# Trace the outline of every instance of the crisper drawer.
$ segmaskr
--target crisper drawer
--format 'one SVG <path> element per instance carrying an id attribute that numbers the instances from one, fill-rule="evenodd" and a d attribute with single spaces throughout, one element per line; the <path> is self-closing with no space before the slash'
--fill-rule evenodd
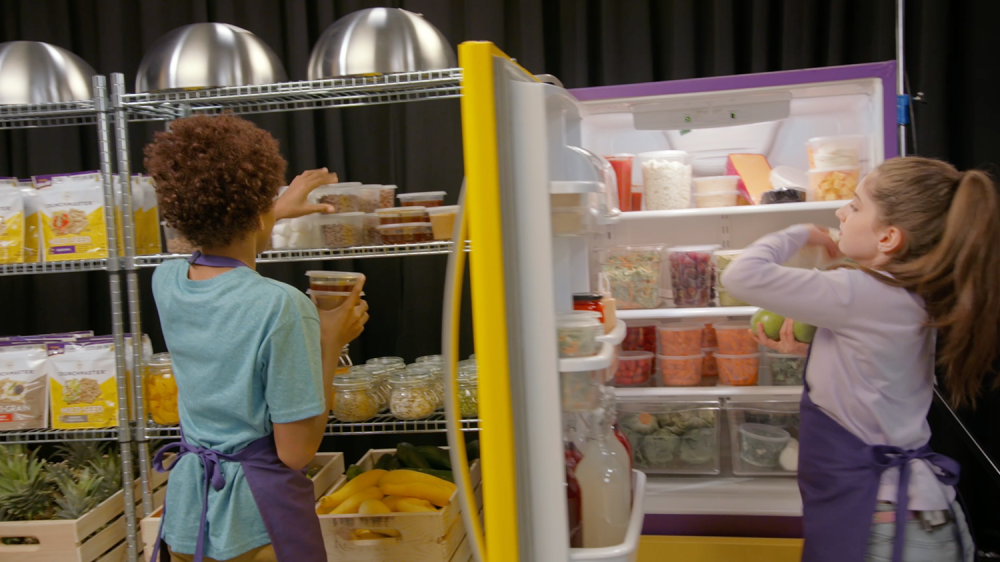
<path id="1" fill-rule="evenodd" d="M 771 397 L 767 398 L 726 398 L 726 415 L 728 422 L 733 474 L 741 476 L 784 476 L 797 474 L 799 425 L 799 397 Z"/>
<path id="2" fill-rule="evenodd" d="M 673 397 L 652 397 L 620 399 L 618 406 L 620 427 L 631 443 L 634 467 L 649 474 L 714 475 L 721 473 L 721 402 L 717 399 L 686 400 Z"/>

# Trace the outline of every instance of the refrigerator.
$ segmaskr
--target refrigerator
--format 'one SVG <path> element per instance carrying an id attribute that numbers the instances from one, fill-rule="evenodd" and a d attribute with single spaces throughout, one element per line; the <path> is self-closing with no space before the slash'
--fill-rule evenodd
<path id="1" fill-rule="evenodd" d="M 559 358 L 556 315 L 573 309 L 573 295 L 607 288 L 598 252 L 609 247 L 657 244 L 667 246 L 712 245 L 722 249 L 741 249 L 762 235 L 804 221 L 836 227 L 835 211 L 844 201 L 817 201 L 768 205 L 621 211 L 632 203 L 619 200 L 618 178 L 606 156 L 668 150 L 686 152 L 693 178 L 727 175 L 728 154 L 762 154 L 772 166 L 808 170 L 807 140 L 818 137 L 859 135 L 862 174 L 897 154 L 895 62 L 700 79 L 568 90 L 533 76 L 489 42 L 467 42 L 458 47 L 463 76 L 461 104 L 466 177 L 462 216 L 455 229 L 469 241 L 469 276 L 479 383 L 484 520 L 472 516 L 471 489 L 460 495 L 476 558 L 493 561 L 635 560 L 640 533 L 661 510 L 715 496 L 721 508 L 690 512 L 713 517 L 732 505 L 744 516 L 765 514 L 779 492 L 798 494 L 793 474 L 736 474 L 726 424 L 732 416 L 768 409 L 794 409 L 802 386 L 767 386 L 770 377 L 763 368 L 758 386 L 650 387 L 616 389 L 620 412 L 635 404 L 667 404 L 666 412 L 692 408 L 712 417 L 717 449 L 710 467 L 693 473 L 650 470 L 633 472 L 633 500 L 624 543 L 605 548 L 571 549 L 565 486 L 564 411 L 579 412 L 596 404 L 592 388 L 613 383 L 628 323 L 748 319 L 756 310 L 747 306 L 723 307 L 714 299 L 711 306 L 676 308 L 664 264 L 656 308 L 619 309 L 614 328 L 600 338 L 595 356 Z M 443 349 L 454 365 L 457 315 L 465 255 L 454 254 L 450 263 Z M 450 437 L 455 465 L 464 457 L 456 426 Z M 631 183 L 642 186 L 641 167 L 635 166 Z M 567 199 L 578 202 L 566 215 L 560 207 Z M 787 497 L 788 512 L 796 511 L 796 497 Z M 453 428 L 455 405 L 447 406 Z"/>

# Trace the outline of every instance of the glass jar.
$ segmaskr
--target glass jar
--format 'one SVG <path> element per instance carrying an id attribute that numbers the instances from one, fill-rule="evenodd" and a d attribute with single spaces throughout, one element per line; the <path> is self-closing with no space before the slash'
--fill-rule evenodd
<path id="1" fill-rule="evenodd" d="M 377 400 L 379 414 L 388 411 L 389 398 L 388 371 L 376 366 L 366 365 L 361 366 L 354 366 L 350 368 L 349 374 L 354 375 L 359 375 L 362 373 L 367 376 L 371 384 L 373 394 Z"/>
<path id="2" fill-rule="evenodd" d="M 604 308 L 601 294 L 597 293 L 579 293 L 573 295 L 573 308 L 577 311 L 587 311 L 598 312 L 600 315 L 600 322 L 604 324 Z"/>
<path id="3" fill-rule="evenodd" d="M 460 411 L 462 419 L 473 419 L 478 417 L 478 376 L 468 376 L 464 377 L 460 376 L 458 383 L 458 391 Z"/>
<path id="4" fill-rule="evenodd" d="M 378 366 L 391 371 L 397 369 L 403 369 L 406 365 L 404 360 L 400 357 L 386 356 L 388 357 L 379 357 L 366 360 L 366 365 L 371 365 Z"/>
<path id="5" fill-rule="evenodd" d="M 366 373 L 362 375 L 349 373 L 345 375 L 336 376 L 333 383 L 335 391 L 334 400 L 334 416 L 340 421 L 349 423 L 362 422 L 372 419 L 378 414 L 378 399 L 373 389 L 370 374 Z"/>
<path id="6" fill-rule="evenodd" d="M 442 408 L 444 403 L 445 387 L 443 365 L 440 363 L 426 362 L 408 365 L 406 370 L 409 375 L 425 374 L 431 376 L 431 386 L 436 398 L 435 409 Z"/>
<path id="7" fill-rule="evenodd" d="M 349 355 L 349 346 L 344 346 L 339 357 L 337 369 L 335 371 L 335 375 L 344 374 L 349 372 L 349 368 L 353 366 L 352 361 Z"/>
<path id="8" fill-rule="evenodd" d="M 410 373 L 404 370 L 395 372 L 390 375 L 391 392 L 390 405 L 391 413 L 397 418 L 403 420 L 414 420 L 426 418 L 434 413 L 437 407 L 438 399 L 434 390 L 433 375 L 425 372 Z"/>
<path id="9" fill-rule="evenodd" d="M 175 379 L 173 375 L 171 359 L 169 353 L 152 354 L 147 367 L 145 402 L 146 409 L 155 423 L 163 425 L 175 425 L 179 423 L 179 417 L 177 401 L 178 397 L 178 392 Z"/>
<path id="10" fill-rule="evenodd" d="M 417 358 L 415 362 L 416 364 L 432 362 L 442 363 L 443 359 L 442 355 L 428 355 L 426 356 L 422 356 Z"/>

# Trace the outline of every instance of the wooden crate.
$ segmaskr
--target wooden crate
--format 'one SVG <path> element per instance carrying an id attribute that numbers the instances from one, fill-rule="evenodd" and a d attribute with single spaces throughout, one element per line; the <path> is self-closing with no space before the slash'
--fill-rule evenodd
<path id="1" fill-rule="evenodd" d="M 332 453 L 318 453 L 308 467 L 318 466 L 323 468 L 313 476 L 314 496 L 318 501 L 324 492 L 337 482 L 344 475 L 345 466 L 343 454 L 338 452 Z M 140 525 L 140 542 L 139 546 L 143 551 L 144 557 L 147 562 L 151 561 L 152 553 L 160 528 L 162 509 L 162 497 L 156 505 L 156 510 L 148 517 L 142 519 Z"/>
<path id="2" fill-rule="evenodd" d="M 0 560 L 7 562 L 126 562 L 127 556 L 124 491 L 120 491 L 103 502 L 82 517 L 74 520 L 27 521 L 19 522 L 0 522 L 0 537 L 32 537 L 38 540 L 38 545 L 0 545 Z M 141 510 L 141 481 L 137 480 L 133 484 L 133 492 L 137 510 Z M 165 488 L 166 475 L 153 481 L 155 487 Z"/>
<path id="3" fill-rule="evenodd" d="M 467 560 L 454 557 L 466 536 L 466 530 L 462 520 L 456 490 L 449 505 L 434 513 L 396 513 L 376 516 L 358 515 L 319 515 L 328 560 L 340 562 L 449 562 L 454 559 L 463 562 Z M 374 531 L 393 531 L 400 536 L 374 540 L 354 540 L 353 530 L 366 529 Z M 357 464 L 366 471 L 371 470 L 382 455 L 394 453 L 394 449 L 370 450 Z M 470 472 L 477 503 L 481 510 L 481 474 L 478 461 L 472 464 Z M 326 494 L 333 493 L 347 482 L 343 476 Z"/>

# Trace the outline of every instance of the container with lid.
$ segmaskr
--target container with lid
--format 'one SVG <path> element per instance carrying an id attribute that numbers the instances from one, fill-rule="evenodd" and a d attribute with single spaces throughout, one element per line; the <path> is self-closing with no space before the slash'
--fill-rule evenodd
<path id="1" fill-rule="evenodd" d="M 645 209 L 650 210 L 676 210 L 690 207 L 691 197 L 692 168 L 690 155 L 686 151 L 666 150 L 638 154 L 636 163 L 641 169 Z"/>
<path id="2" fill-rule="evenodd" d="M 735 386 L 753 386 L 757 384 L 758 380 L 760 353 L 743 355 L 734 355 L 714 354 L 718 364 L 719 374 L 719 384 Z"/>
<path id="3" fill-rule="evenodd" d="M 401 357 L 387 356 L 383 357 L 371 358 L 366 361 L 366 365 L 371 365 L 384 368 L 390 371 L 405 369 L 406 365 L 404 360 Z"/>
<path id="4" fill-rule="evenodd" d="M 843 135 L 811 138 L 806 142 L 806 146 L 810 169 L 823 169 L 843 167 L 861 167 L 866 160 L 867 150 L 867 138 L 863 135 Z"/>
<path id="5" fill-rule="evenodd" d="M 783 476 L 797 473 L 800 407 L 798 397 L 753 398 L 749 397 L 739 398 L 734 397 L 727 400 L 727 412 L 730 435 L 732 466 L 733 473 L 738 476 Z"/>
<path id="6" fill-rule="evenodd" d="M 714 326 L 718 342 L 719 352 L 725 355 L 745 355 L 757 353 L 758 349 L 758 343 L 750 331 L 750 326 L 748 321 L 734 321 L 730 322 L 716 323 Z"/>
<path id="7" fill-rule="evenodd" d="M 700 353 L 704 326 L 695 322 L 677 322 L 660 325 L 656 329 L 659 338 L 661 354 L 669 356 L 692 356 Z"/>
<path id="8" fill-rule="evenodd" d="M 602 295 L 598 293 L 577 293 L 573 295 L 573 308 L 577 311 L 589 311 L 599 313 L 600 321 L 604 323 L 604 309 L 602 301 Z"/>
<path id="9" fill-rule="evenodd" d="M 618 360 L 618 366 L 615 372 L 614 381 L 614 385 L 618 387 L 636 387 L 647 386 L 654 369 L 655 354 L 645 351 L 624 351 L 620 353 Z"/>
<path id="10" fill-rule="evenodd" d="M 595 355 L 599 350 L 599 345 L 595 337 L 603 331 L 601 323 L 597 320 L 572 317 L 559 317 L 557 321 L 559 357 L 585 357 Z"/>
<path id="11" fill-rule="evenodd" d="M 391 224 L 384 224 L 379 226 L 378 230 L 384 245 L 416 244 L 430 242 L 433 240 L 433 229 L 429 223 L 421 222 L 415 222 L 413 223 Z"/>
<path id="12" fill-rule="evenodd" d="M 405 369 L 393 372 L 390 376 L 391 395 L 390 400 L 390 410 L 393 416 L 402 420 L 414 420 L 426 418 L 434 413 L 438 406 L 439 399 L 434 389 L 434 376 L 428 373 L 408 373 Z"/>
<path id="13" fill-rule="evenodd" d="M 381 223 L 377 213 L 369 213 L 364 215 L 363 228 L 363 244 L 367 246 L 375 246 L 382 245 L 381 236 L 378 229 Z"/>
<path id="14" fill-rule="evenodd" d="M 337 292 L 315 291 L 309 288 L 306 292 L 319 310 L 332 310 L 338 307 L 346 301 L 351 294 L 350 292 Z"/>
<path id="15" fill-rule="evenodd" d="M 647 309 L 659 307 L 660 301 L 660 270 L 662 258 L 663 246 L 617 246 L 602 250 L 599 254 L 601 266 L 601 274 L 610 286 L 611 296 L 616 299 L 619 309 Z"/>
<path id="16" fill-rule="evenodd" d="M 381 208 L 381 185 L 375 184 L 366 184 L 358 187 L 359 207 L 359 211 L 366 213 L 374 213 L 377 209 Z"/>
<path id="17" fill-rule="evenodd" d="M 319 215 L 314 220 L 320 231 L 323 247 L 334 249 L 361 246 L 364 242 L 364 220 L 365 214 L 360 212 L 345 212 L 337 214 Z"/>
<path id="18" fill-rule="evenodd" d="M 649 321 L 645 322 L 638 321 L 634 322 L 628 322 L 626 328 L 626 335 L 621 345 L 622 351 L 645 351 L 655 354 L 657 350 L 657 328 L 659 323 L 655 321 Z"/>
<path id="19" fill-rule="evenodd" d="M 694 194 L 695 202 L 696 208 L 713 208 L 733 206 L 738 205 L 739 191 L 728 191 L 726 192 L 698 193 Z"/>
<path id="20" fill-rule="evenodd" d="M 853 198 L 860 178 L 860 168 L 856 166 L 809 170 L 809 187 L 808 198 L 812 201 L 826 201 L 849 200 Z"/>
<path id="21" fill-rule="evenodd" d="M 397 185 L 380 185 L 380 197 L 379 208 L 391 208 L 395 206 L 395 193 L 397 189 Z"/>
<path id="22" fill-rule="evenodd" d="M 781 354 L 768 350 L 766 354 L 768 364 L 771 376 L 772 385 L 777 386 L 793 386 L 802 385 L 806 363 L 806 357 L 797 355 Z"/>
<path id="23" fill-rule="evenodd" d="M 740 459 L 756 467 L 767 468 L 774 468 L 779 466 L 779 458 L 792 436 L 784 429 L 770 425 L 750 423 L 744 423 L 738 426 L 739 437 Z"/>
<path id="24" fill-rule="evenodd" d="M 668 250 L 672 286 L 675 307 L 706 307 L 711 304 L 714 273 L 712 259 L 713 253 L 720 247 L 714 244 L 704 246 L 693 246 L 673 247 Z"/>
<path id="25" fill-rule="evenodd" d="M 443 404 L 445 392 L 445 385 L 443 363 L 430 361 L 429 362 L 417 363 L 407 365 L 406 370 L 407 374 L 412 376 L 417 375 L 427 374 L 432 376 L 432 386 L 437 400 L 436 404 L 436 408 L 441 408 Z"/>
<path id="26" fill-rule="evenodd" d="M 173 375 L 170 353 L 159 353 L 152 355 L 147 366 L 145 399 L 146 403 L 146 409 L 155 423 L 163 425 L 175 425 L 179 423 L 179 417 L 177 401 L 178 395 L 176 381 Z"/>
<path id="27" fill-rule="evenodd" d="M 415 362 L 419 364 L 420 363 L 434 362 L 441 363 L 443 362 L 443 356 L 438 354 L 439 355 L 430 355 L 418 357 Z"/>
<path id="28" fill-rule="evenodd" d="M 389 410 L 389 402 L 391 390 L 389 382 L 389 377 L 390 371 L 380 365 L 374 364 L 364 364 L 366 365 L 352 367 L 352 369 L 364 369 L 370 373 L 373 381 L 373 387 L 379 402 L 379 412 L 383 413 Z"/>
<path id="29" fill-rule="evenodd" d="M 307 200 L 313 204 L 321 204 L 334 205 L 336 213 L 358 212 L 361 211 L 360 199 L 360 189 L 362 184 L 359 182 L 346 182 L 322 186 L 314 190 L 308 195 Z"/>
<path id="30" fill-rule="evenodd" d="M 689 356 L 657 356 L 660 370 L 660 385 L 665 387 L 674 386 L 697 386 L 701 383 L 704 357 L 702 353 Z"/>
<path id="31" fill-rule="evenodd" d="M 450 206 L 432 207 L 427 209 L 433 232 L 434 240 L 451 240 L 453 237 L 453 230 L 455 221 L 460 208 L 461 207 L 457 205 Z"/>
<path id="32" fill-rule="evenodd" d="M 444 199 L 447 192 L 441 191 L 433 191 L 429 192 L 425 192 L 398 194 L 397 196 L 400 201 L 400 205 L 404 207 L 412 206 L 435 207 L 439 207 L 444 205 Z"/>
<path id="33" fill-rule="evenodd" d="M 738 186 L 739 176 L 733 175 L 731 176 L 728 175 L 724 176 L 712 176 L 693 178 L 695 196 L 699 195 L 734 192 L 738 192 Z"/>
<path id="34" fill-rule="evenodd" d="M 370 373 L 348 372 L 347 374 L 334 377 L 334 416 L 342 422 L 353 423 L 370 420 L 378 414 L 379 406 L 379 399 L 374 388 Z"/>
<path id="35" fill-rule="evenodd" d="M 722 274 L 725 270 L 742 252 L 742 250 L 720 250 L 715 251 L 713 257 L 715 267 L 719 298 L 719 304 L 722 306 L 748 306 L 748 304 L 730 295 L 725 289 L 721 281 Z"/>
<path id="36" fill-rule="evenodd" d="M 458 383 L 458 398 L 461 417 L 464 419 L 472 419 L 478 417 L 478 378 L 474 376 L 469 377 L 459 378 Z"/>
<path id="37" fill-rule="evenodd" d="M 306 271 L 306 274 L 309 279 L 309 286 L 311 290 L 327 292 L 351 292 L 356 284 L 363 281 L 365 277 L 363 274 L 354 272 L 331 271 L 321 270 Z"/>

